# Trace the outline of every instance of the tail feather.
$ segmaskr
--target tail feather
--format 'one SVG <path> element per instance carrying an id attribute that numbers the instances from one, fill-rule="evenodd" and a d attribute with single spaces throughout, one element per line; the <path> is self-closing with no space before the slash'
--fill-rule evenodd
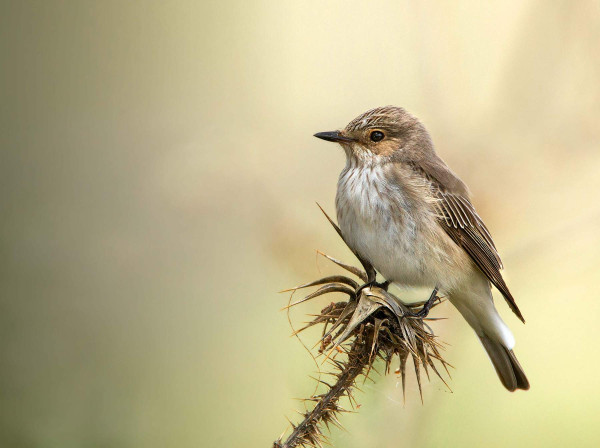
<path id="1" fill-rule="evenodd" d="M 485 335 L 479 335 L 480 339 L 490 358 L 503 385 L 511 392 L 519 389 L 528 390 L 530 386 L 529 382 L 513 351 L 505 347 L 501 342 L 495 341 Z"/>

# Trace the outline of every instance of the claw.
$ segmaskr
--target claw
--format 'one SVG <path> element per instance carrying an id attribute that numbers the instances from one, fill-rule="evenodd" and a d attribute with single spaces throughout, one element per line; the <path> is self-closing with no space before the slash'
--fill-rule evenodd
<path id="1" fill-rule="evenodd" d="M 421 310 L 419 312 L 415 313 L 415 317 L 424 318 L 426 317 L 433 306 L 437 298 L 438 287 L 436 286 L 432 292 L 429 298 L 425 303 Z"/>

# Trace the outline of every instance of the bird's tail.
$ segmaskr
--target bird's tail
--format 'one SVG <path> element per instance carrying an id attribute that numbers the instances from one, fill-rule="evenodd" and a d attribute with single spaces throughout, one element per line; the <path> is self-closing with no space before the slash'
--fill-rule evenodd
<path id="1" fill-rule="evenodd" d="M 474 282 L 466 289 L 449 295 L 450 300 L 473 329 L 481 341 L 503 385 L 510 391 L 521 389 L 525 390 L 529 389 L 529 382 L 512 349 L 515 344 L 514 337 L 499 315 L 494 306 L 489 283 L 483 280 L 479 283 Z"/>
<path id="2" fill-rule="evenodd" d="M 503 385 L 511 392 L 520 389 L 527 390 L 531 387 L 525 374 L 512 349 L 505 347 L 502 343 L 491 338 L 484 334 L 478 334 L 479 337 Z"/>

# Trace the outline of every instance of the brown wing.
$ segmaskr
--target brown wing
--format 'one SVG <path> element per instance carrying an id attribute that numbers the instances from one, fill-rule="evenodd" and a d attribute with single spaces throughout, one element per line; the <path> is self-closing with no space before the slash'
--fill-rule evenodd
<path id="1" fill-rule="evenodd" d="M 503 267 L 501 260 L 488 230 L 470 202 L 468 190 L 464 183 L 450 170 L 440 158 L 434 155 L 428 162 L 419 164 L 418 168 L 432 183 L 432 187 L 439 200 L 439 206 L 441 214 L 440 219 L 445 230 L 452 239 L 467 252 L 474 262 L 490 281 L 503 295 L 512 311 L 525 323 L 524 319 L 500 272 Z"/>

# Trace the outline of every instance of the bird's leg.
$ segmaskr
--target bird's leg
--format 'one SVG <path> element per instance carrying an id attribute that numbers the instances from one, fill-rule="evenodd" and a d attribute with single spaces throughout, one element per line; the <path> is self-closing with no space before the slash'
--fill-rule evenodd
<path id="1" fill-rule="evenodd" d="M 416 313 L 415 314 L 416 317 L 423 318 L 427 317 L 428 314 L 430 310 L 433 306 L 437 297 L 438 287 L 436 286 L 432 292 L 429 298 L 425 303 L 420 311 Z"/>
<path id="2" fill-rule="evenodd" d="M 353 251 L 355 255 L 358 259 L 364 268 L 367 275 L 367 284 L 371 284 L 371 286 L 376 283 L 376 272 L 374 268 L 371 264 L 371 263 L 359 256 L 358 253 Z"/>
<path id="3" fill-rule="evenodd" d="M 363 289 L 376 285 L 376 272 L 372 265 L 365 259 L 360 256 L 356 251 L 352 250 L 354 254 L 358 259 L 362 265 L 367 275 L 367 281 L 356 289 L 355 293 L 358 300 L 359 296 Z M 339 233 L 341 234 L 341 230 Z"/>

